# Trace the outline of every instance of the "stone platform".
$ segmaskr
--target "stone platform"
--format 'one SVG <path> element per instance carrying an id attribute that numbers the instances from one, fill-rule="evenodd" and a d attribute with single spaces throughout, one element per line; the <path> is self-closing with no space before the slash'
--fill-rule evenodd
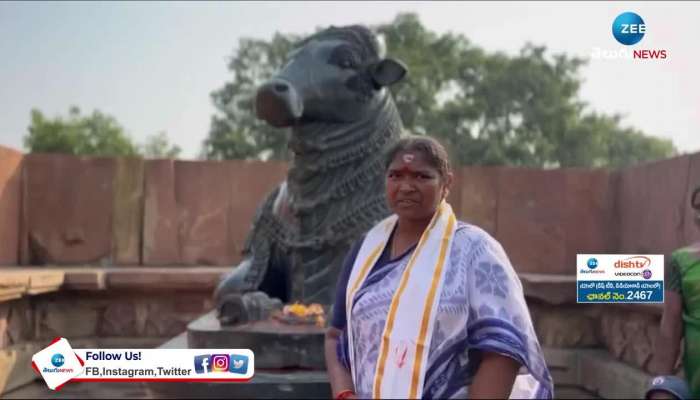
<path id="1" fill-rule="evenodd" d="M 297 325 L 285 324 L 273 319 L 249 323 L 230 327 L 226 326 L 222 327 L 215 315 L 215 311 L 211 311 L 189 324 L 187 332 L 187 348 L 245 348 L 254 351 L 256 369 L 276 369 L 291 368 L 321 370 L 325 370 L 324 349 L 324 328 L 311 325 Z"/>
<path id="2" fill-rule="evenodd" d="M 201 383 L 149 382 L 145 384 L 147 388 L 148 397 L 155 398 L 217 398 L 238 399 L 261 398 L 287 399 L 296 398 L 331 398 L 332 394 L 325 367 L 320 370 L 308 370 L 272 369 L 260 368 L 258 360 L 277 361 L 283 360 L 283 357 L 275 358 L 263 358 L 271 354 L 271 350 L 259 351 L 254 350 L 256 367 L 255 376 L 247 383 L 231 383 L 223 382 Z M 198 348 L 201 346 L 188 345 L 188 333 L 184 332 L 158 348 Z M 199 330 L 203 326 L 212 328 L 211 318 L 216 319 L 212 312 L 195 321 L 190 325 Z M 215 338 L 215 334 L 209 332 L 201 336 L 195 331 L 194 336 L 199 340 Z M 234 346 L 222 345 L 226 342 L 216 342 L 217 344 L 202 347 L 243 347 L 238 345 Z M 323 351 L 318 356 L 323 359 Z"/>

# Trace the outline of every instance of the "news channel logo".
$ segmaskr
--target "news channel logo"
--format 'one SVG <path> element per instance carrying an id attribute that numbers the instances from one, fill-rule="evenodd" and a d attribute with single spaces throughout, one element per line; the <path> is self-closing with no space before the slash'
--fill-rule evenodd
<path id="1" fill-rule="evenodd" d="M 597 259 L 592 257 L 587 260 L 587 267 L 590 269 L 595 269 L 598 265 L 598 261 Z"/>
<path id="2" fill-rule="evenodd" d="M 194 368 L 196 373 L 201 374 L 211 372 L 229 372 L 239 374 L 247 374 L 249 362 L 248 356 L 239 354 L 206 354 L 204 355 L 198 355 L 194 357 Z"/>
<path id="3" fill-rule="evenodd" d="M 611 29 L 614 40 L 624 46 L 612 49 L 608 48 L 593 47 L 590 56 L 591 59 L 600 60 L 664 60 L 669 57 L 669 53 L 667 49 L 651 48 L 635 48 L 631 47 L 640 42 L 648 32 L 648 25 L 640 15 L 631 11 L 625 11 L 616 16 L 613 20 Z"/>
<path id="4" fill-rule="evenodd" d="M 60 353 L 55 353 L 51 358 L 51 364 L 55 367 L 60 367 L 64 365 L 65 361 L 65 360 L 64 356 Z"/>
<path id="5" fill-rule="evenodd" d="M 642 40 L 646 32 L 646 25 L 642 17 L 635 13 L 627 11 L 629 12 L 624 12 L 618 15 L 613 22 L 612 27 L 612 32 L 615 39 L 620 43 L 627 46 L 634 45 Z"/>

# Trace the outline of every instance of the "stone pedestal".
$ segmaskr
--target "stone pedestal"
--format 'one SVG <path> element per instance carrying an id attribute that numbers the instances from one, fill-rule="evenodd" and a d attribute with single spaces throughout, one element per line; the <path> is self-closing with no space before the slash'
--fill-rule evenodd
<path id="1" fill-rule="evenodd" d="M 221 326 L 217 319 L 214 310 L 189 324 L 187 334 L 188 348 L 243 348 L 252 350 L 255 355 L 255 370 L 266 369 L 299 368 L 304 369 L 325 370 L 324 349 L 324 337 L 325 329 L 311 325 L 296 325 L 284 324 L 273 319 L 259 321 L 233 326 Z"/>
<path id="2" fill-rule="evenodd" d="M 254 398 L 331 398 L 332 394 L 325 367 L 323 343 L 325 329 L 314 326 L 283 324 L 274 320 L 261 321 L 230 327 L 220 325 L 213 310 L 188 325 L 188 330 L 160 346 L 160 348 L 244 348 L 251 349 L 255 355 L 255 373 L 251 381 L 244 383 L 215 382 L 207 383 L 172 382 L 148 382 L 147 386 L 150 396 L 156 398 L 224 398 L 231 399 Z"/>

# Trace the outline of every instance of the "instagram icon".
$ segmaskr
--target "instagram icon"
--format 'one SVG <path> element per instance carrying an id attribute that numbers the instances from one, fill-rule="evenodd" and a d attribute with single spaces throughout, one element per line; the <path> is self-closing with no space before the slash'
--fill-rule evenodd
<path id="1" fill-rule="evenodd" d="M 212 367 L 212 372 L 228 372 L 229 368 L 229 356 L 225 354 L 219 354 L 217 355 L 212 355 L 211 358 Z"/>

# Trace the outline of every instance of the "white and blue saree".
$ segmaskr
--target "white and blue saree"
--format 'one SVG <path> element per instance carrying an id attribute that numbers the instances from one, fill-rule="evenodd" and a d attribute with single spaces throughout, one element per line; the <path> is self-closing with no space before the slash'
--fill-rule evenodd
<path id="1" fill-rule="evenodd" d="M 444 201 L 415 248 L 392 260 L 386 248 L 394 229 L 397 216 L 392 216 L 376 225 L 350 253 L 339 282 L 332 325 L 344 330 L 338 349 L 339 360 L 350 370 L 358 398 L 467 398 L 469 386 L 478 368 L 482 351 L 497 352 L 512 358 L 522 365 L 510 398 L 552 398 L 553 392 L 552 381 L 536 336 L 524 298 L 521 284 L 500 244 L 480 228 L 456 221 L 450 206 Z"/>

